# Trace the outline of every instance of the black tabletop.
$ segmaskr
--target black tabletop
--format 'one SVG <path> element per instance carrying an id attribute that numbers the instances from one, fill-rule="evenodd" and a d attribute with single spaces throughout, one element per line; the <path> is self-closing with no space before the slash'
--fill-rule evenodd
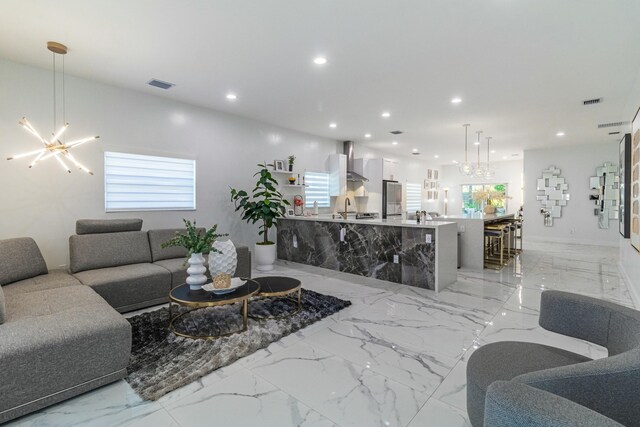
<path id="1" fill-rule="evenodd" d="M 260 285 L 260 293 L 277 293 L 290 291 L 297 288 L 301 286 L 300 280 L 288 277 L 274 276 L 269 276 L 265 277 L 257 277 L 252 279 Z"/>
<path id="2" fill-rule="evenodd" d="M 170 293 L 170 298 L 177 302 L 196 303 L 208 303 L 221 302 L 238 299 L 243 297 L 250 296 L 260 289 L 260 285 L 253 280 L 249 279 L 245 284 L 237 288 L 232 292 L 221 295 L 217 295 L 213 293 L 204 290 L 192 291 L 188 284 L 183 284 L 172 289 Z"/>

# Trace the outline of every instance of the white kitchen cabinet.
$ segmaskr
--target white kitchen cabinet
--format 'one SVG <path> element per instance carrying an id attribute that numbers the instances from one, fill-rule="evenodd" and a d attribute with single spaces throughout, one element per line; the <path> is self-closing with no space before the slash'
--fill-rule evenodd
<path id="1" fill-rule="evenodd" d="M 400 170 L 399 162 L 397 160 L 387 159 L 383 159 L 383 180 L 398 180 L 398 174 Z"/>
<path id="2" fill-rule="evenodd" d="M 345 154 L 332 154 L 328 156 L 327 163 L 327 170 L 329 173 L 329 196 L 344 196 L 347 192 L 347 183 L 346 179 L 347 159 Z"/>

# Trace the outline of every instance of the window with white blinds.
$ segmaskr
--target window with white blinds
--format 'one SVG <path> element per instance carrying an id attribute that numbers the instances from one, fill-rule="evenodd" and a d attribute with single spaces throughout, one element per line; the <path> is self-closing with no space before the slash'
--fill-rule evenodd
<path id="1" fill-rule="evenodd" d="M 306 185 L 305 192 L 305 208 L 312 208 L 315 200 L 317 201 L 318 207 L 330 207 L 329 184 L 329 174 L 322 172 L 312 172 L 306 171 L 304 176 Z"/>
<path id="2" fill-rule="evenodd" d="M 105 178 L 105 208 L 106 212 L 123 211 L 180 210 L 196 210 L 195 181 L 195 160 L 111 152 L 105 152 L 104 162 Z"/>
<path id="3" fill-rule="evenodd" d="M 406 182 L 406 208 L 407 212 L 414 213 L 415 211 L 422 210 L 422 189 L 420 184 Z"/>

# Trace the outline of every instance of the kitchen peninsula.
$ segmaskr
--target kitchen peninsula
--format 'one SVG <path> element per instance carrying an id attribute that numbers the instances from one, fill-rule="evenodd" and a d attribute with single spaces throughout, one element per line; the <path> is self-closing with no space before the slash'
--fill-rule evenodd
<path id="1" fill-rule="evenodd" d="M 514 214 L 492 214 L 476 213 L 474 214 L 450 215 L 438 217 L 446 221 L 452 221 L 457 223 L 460 234 L 459 245 L 460 243 L 460 267 L 481 270 L 484 268 L 484 228 L 486 224 L 514 218 Z"/>
<path id="2" fill-rule="evenodd" d="M 369 219 L 364 220 L 338 219 L 320 216 L 307 217 L 302 216 L 279 219 L 277 230 L 277 250 L 279 259 L 286 260 L 393 282 L 440 291 L 457 280 L 457 226 L 454 222 L 434 221 L 418 224 L 414 221 Z"/>

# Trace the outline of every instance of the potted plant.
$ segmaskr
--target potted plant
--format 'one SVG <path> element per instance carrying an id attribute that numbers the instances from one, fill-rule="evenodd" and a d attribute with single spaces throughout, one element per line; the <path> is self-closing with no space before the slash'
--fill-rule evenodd
<path id="1" fill-rule="evenodd" d="M 276 258 L 276 244 L 268 239 L 268 230 L 276 224 L 277 219 L 285 216 L 286 206 L 290 205 L 289 201 L 285 200 L 276 187 L 278 183 L 271 174 L 268 168 L 272 166 L 264 163 L 256 165 L 261 169 L 253 175 L 259 177 L 251 194 L 243 190 L 230 189 L 231 199 L 235 205 L 235 211 L 241 211 L 243 220 L 254 224 L 259 221 L 261 222 L 259 234 L 263 237 L 262 241 L 255 244 L 254 251 L 258 271 L 271 271 Z"/>
<path id="2" fill-rule="evenodd" d="M 203 255 L 212 252 L 219 252 L 216 248 L 212 247 L 213 242 L 220 237 L 228 236 L 228 234 L 216 234 L 217 224 L 215 224 L 208 230 L 197 229 L 195 219 L 192 224 L 189 220 L 183 219 L 186 229 L 186 234 L 182 231 L 177 231 L 175 237 L 161 244 L 163 248 L 174 246 L 181 246 L 187 249 L 187 262 L 189 266 L 186 272 L 190 275 L 185 279 L 191 290 L 200 290 L 202 286 L 207 282 L 205 262 Z"/>
<path id="3" fill-rule="evenodd" d="M 290 172 L 293 171 L 293 166 L 296 158 L 295 155 L 290 155 L 289 157 L 288 155 L 288 160 L 289 170 Z"/>

